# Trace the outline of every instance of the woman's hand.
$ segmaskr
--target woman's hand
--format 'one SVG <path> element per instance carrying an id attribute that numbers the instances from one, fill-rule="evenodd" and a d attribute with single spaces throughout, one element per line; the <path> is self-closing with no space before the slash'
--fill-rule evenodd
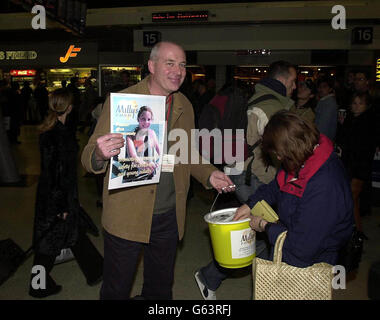
<path id="1" fill-rule="evenodd" d="M 252 216 L 251 219 L 250 223 L 250 227 L 254 230 L 258 232 L 262 232 L 265 231 L 265 227 L 268 222 L 264 219 L 260 217 L 254 216 Z"/>
<path id="2" fill-rule="evenodd" d="M 234 221 L 246 219 L 251 217 L 251 211 L 248 205 L 244 204 L 236 210 L 233 220 Z"/>

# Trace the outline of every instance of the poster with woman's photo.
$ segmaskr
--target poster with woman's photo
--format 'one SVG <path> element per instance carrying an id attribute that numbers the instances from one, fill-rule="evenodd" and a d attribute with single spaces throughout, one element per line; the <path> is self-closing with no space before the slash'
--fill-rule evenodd
<path id="1" fill-rule="evenodd" d="M 125 144 L 119 155 L 113 157 L 110 162 L 111 170 L 109 177 L 109 185 L 108 189 L 114 189 L 154 183 L 158 183 L 160 178 L 165 131 L 165 110 L 166 96 L 161 96 L 134 94 L 110 93 L 111 133 L 119 133 L 123 134 Z"/>

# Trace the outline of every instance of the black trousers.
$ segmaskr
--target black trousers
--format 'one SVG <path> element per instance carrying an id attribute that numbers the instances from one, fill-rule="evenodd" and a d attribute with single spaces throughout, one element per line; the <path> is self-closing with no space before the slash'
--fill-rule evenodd
<path id="1" fill-rule="evenodd" d="M 366 215 L 370 215 L 371 213 L 372 199 L 372 182 L 370 178 L 369 180 L 365 181 L 363 187 L 363 188 L 359 197 L 360 201 L 360 215 L 364 216 Z"/>
<path id="2" fill-rule="evenodd" d="M 172 288 L 174 280 L 174 268 L 176 252 L 178 241 L 178 232 L 175 209 L 163 214 L 153 215 L 150 239 L 149 243 L 143 243 L 122 239 L 112 235 L 105 231 L 104 234 L 104 263 L 103 282 L 100 294 L 100 300 L 120 300 L 129 299 L 141 251 L 143 250 L 144 268 L 144 281 L 141 294 L 145 299 L 164 300 L 172 300 Z"/>
<path id="3" fill-rule="evenodd" d="M 80 231 L 78 235 L 78 239 L 75 245 L 71 249 L 80 268 L 82 272 L 85 277 L 88 284 L 91 285 L 101 280 L 103 272 L 103 258 L 99 252 L 88 237 L 84 231 Z M 43 254 L 37 252 L 34 256 L 34 260 L 33 265 L 40 265 L 44 267 L 46 272 L 46 288 L 49 289 L 57 285 L 50 275 L 50 273 L 53 269 L 56 256 L 52 256 Z"/>

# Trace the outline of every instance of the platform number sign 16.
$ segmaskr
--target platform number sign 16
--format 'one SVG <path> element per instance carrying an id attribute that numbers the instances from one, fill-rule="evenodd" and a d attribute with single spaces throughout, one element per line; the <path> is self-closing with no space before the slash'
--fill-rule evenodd
<path id="1" fill-rule="evenodd" d="M 146 47 L 151 47 L 155 45 L 157 43 L 161 41 L 161 32 L 157 31 L 146 31 L 148 32 L 143 32 L 143 46 Z"/>
<path id="2" fill-rule="evenodd" d="M 352 44 L 371 44 L 373 40 L 373 28 L 371 27 L 357 27 L 352 30 Z"/>

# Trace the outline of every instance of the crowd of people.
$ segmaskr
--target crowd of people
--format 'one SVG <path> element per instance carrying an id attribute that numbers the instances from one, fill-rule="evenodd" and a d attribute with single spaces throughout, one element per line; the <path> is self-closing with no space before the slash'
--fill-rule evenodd
<path id="1" fill-rule="evenodd" d="M 84 273 L 90 285 L 102 280 L 100 299 L 129 299 L 139 257 L 142 250 L 144 261 L 144 280 L 141 294 L 133 299 L 172 299 L 175 260 L 178 243 L 183 238 L 186 213 L 186 202 L 192 176 L 206 188 L 236 195 L 236 201 L 240 205 L 233 220 L 251 218 L 250 227 L 257 232 L 256 255 L 264 259 L 272 259 L 274 245 L 279 234 L 288 231 L 283 250 L 283 261 L 296 267 L 306 267 L 318 262 L 337 263 L 340 250 L 347 242 L 355 228 L 366 238 L 360 219 L 364 209 L 371 205 L 368 186 L 371 180 L 372 161 L 379 146 L 379 105 L 371 94 L 368 74 L 360 70 L 354 72 L 342 95 L 330 77 L 297 81 L 297 67 L 285 61 L 276 61 L 270 65 L 267 76 L 257 83 L 253 95 L 235 89 L 232 83 L 215 92 L 215 81 L 186 81 L 186 56 L 182 47 L 172 42 L 161 42 L 153 47 L 148 62 L 149 74 L 140 82 L 118 92 L 166 96 L 166 110 L 170 110 L 170 125 L 164 138 L 168 147 L 174 143 L 166 138 L 171 129 L 182 129 L 191 137 L 191 130 L 199 127 L 201 116 L 207 106 L 214 104 L 221 120 L 228 112 L 230 95 L 239 92 L 241 104 L 246 103 L 246 122 L 241 129 L 245 129 L 247 146 L 243 173 L 228 176 L 220 166 L 204 163 L 200 159 L 195 166 L 190 159 L 202 156 L 192 143 L 188 144 L 188 162 L 175 164 L 170 172 L 161 172 L 160 183 L 107 191 L 110 159 L 118 155 L 126 143 L 136 152 L 136 143 L 124 140 L 122 134 L 110 133 L 110 100 L 108 94 L 100 101 L 96 99 L 90 80 L 86 81 L 86 91 L 82 96 L 79 92 L 77 78 L 73 78 L 67 88 L 56 89 L 49 97 L 43 86 L 37 86 L 33 93 L 25 84 L 24 94 L 41 99 L 40 117 L 44 120 L 40 128 L 41 172 L 37 195 L 34 234 L 35 241 L 58 219 L 56 231 L 36 247 L 35 263 L 46 266 L 48 278 L 48 288 L 30 288 L 30 295 L 40 298 L 55 294 L 62 289 L 49 275 L 56 257 L 63 248 L 71 247 L 83 271 L 92 259 L 90 271 Z M 82 166 L 90 173 L 101 176 L 104 180 L 102 224 L 104 241 L 104 262 L 85 235 L 91 228 L 88 218 L 79 205 L 76 172 L 72 170 L 78 149 L 75 134 L 80 123 L 86 124 L 92 112 L 95 121 L 81 156 Z M 230 272 L 213 261 L 197 270 L 194 275 L 204 300 L 216 299 L 216 290 Z M 264 199 L 276 208 L 280 220 L 275 224 L 250 215 L 251 208 L 259 201 Z M 9 107 L 8 88 L 3 81 L 0 94 L 3 116 L 11 118 L 8 131 L 13 142 L 12 113 L 16 110 Z M 145 107 L 139 114 L 139 131 L 153 116 L 154 110 Z M 25 120 L 27 112 L 20 106 L 18 124 Z M 92 255 L 82 258 L 84 243 Z M 20 90 L 15 86 L 13 94 Z"/>
<path id="2" fill-rule="evenodd" d="M 34 125 L 42 123 L 49 111 L 49 92 L 46 86 L 46 81 L 36 78 L 33 84 L 28 81 L 24 81 L 21 88 L 19 82 L 15 81 L 10 82 L 5 79 L 0 81 L 0 108 L 2 115 L 5 129 L 7 132 L 10 143 L 17 144 L 22 143 L 17 139 L 19 138 L 21 125 L 28 124 Z M 61 81 L 61 87 L 69 90 L 73 96 L 73 110 L 68 119 L 68 124 L 75 132 L 77 128 L 82 129 L 90 124 L 91 120 L 91 112 L 98 102 L 98 93 L 91 79 L 87 78 L 84 83 L 85 88 L 82 92 L 79 88 L 79 78 L 75 76 L 71 78 L 68 84 L 65 79 Z"/>

